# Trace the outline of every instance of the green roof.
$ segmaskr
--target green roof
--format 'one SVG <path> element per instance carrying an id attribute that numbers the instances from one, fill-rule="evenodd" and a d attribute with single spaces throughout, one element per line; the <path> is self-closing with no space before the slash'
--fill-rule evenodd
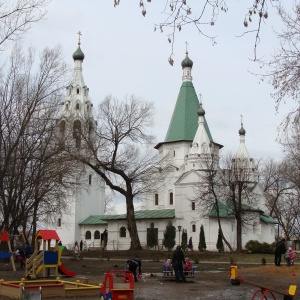
<path id="1" fill-rule="evenodd" d="M 135 211 L 135 219 L 167 219 L 174 218 L 175 216 L 175 209 L 162 209 L 158 210 L 141 210 Z M 87 218 L 80 223 L 80 225 L 90 225 L 107 224 L 107 221 L 112 220 L 126 220 L 126 214 L 121 214 L 117 215 L 95 215 L 87 217 Z"/>
<path id="2" fill-rule="evenodd" d="M 261 214 L 260 216 L 260 220 L 265 223 L 267 224 L 269 223 L 274 224 L 278 223 L 277 221 L 270 216 L 265 214 Z"/>
<path id="3" fill-rule="evenodd" d="M 198 114 L 199 102 L 192 82 L 188 81 L 184 81 L 181 86 L 180 90 L 168 130 L 164 143 L 185 140 L 189 141 L 193 141 L 195 135 L 198 127 Z M 213 141 L 210 131 L 207 124 L 206 119 L 204 125 L 210 140 Z"/>
<path id="4" fill-rule="evenodd" d="M 231 207 L 229 205 L 225 205 L 225 204 L 219 201 L 218 200 L 219 216 L 223 218 L 226 217 L 234 217 Z M 217 209 L 215 204 L 208 214 L 209 217 L 217 217 Z"/>
<path id="5" fill-rule="evenodd" d="M 250 205 L 244 205 L 243 203 L 243 207 L 244 211 L 255 211 L 260 212 L 260 220 L 266 224 L 270 224 L 268 223 L 274 224 L 278 222 L 268 215 L 264 213 L 259 209 L 255 209 L 249 206 Z M 224 203 L 220 202 L 218 202 L 219 210 L 219 214 L 221 218 L 226 218 L 234 217 L 232 210 L 229 205 L 225 205 Z M 217 217 L 217 213 L 216 206 L 215 204 L 207 216 L 212 217 Z"/>

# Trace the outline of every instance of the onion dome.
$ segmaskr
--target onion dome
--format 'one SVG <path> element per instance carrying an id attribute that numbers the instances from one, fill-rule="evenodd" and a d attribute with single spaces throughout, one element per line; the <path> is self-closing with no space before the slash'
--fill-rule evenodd
<path id="1" fill-rule="evenodd" d="M 202 104 L 201 102 L 197 113 L 199 115 L 197 116 L 202 116 L 202 118 L 205 114 L 205 111 L 202 106 Z"/>
<path id="2" fill-rule="evenodd" d="M 83 61 L 85 56 L 80 47 L 79 45 L 77 49 L 73 54 L 73 56 L 74 62 L 75 60 L 79 60 Z"/>
<path id="3" fill-rule="evenodd" d="M 186 56 L 184 60 L 183 60 L 181 64 L 182 66 L 182 68 L 188 67 L 192 68 L 193 64 L 193 62 L 188 56 L 188 52 L 186 52 Z"/>
<path id="4" fill-rule="evenodd" d="M 240 130 L 239 131 L 239 135 L 243 135 L 243 137 L 246 133 L 245 128 L 244 130 L 243 125 L 242 123 Z"/>

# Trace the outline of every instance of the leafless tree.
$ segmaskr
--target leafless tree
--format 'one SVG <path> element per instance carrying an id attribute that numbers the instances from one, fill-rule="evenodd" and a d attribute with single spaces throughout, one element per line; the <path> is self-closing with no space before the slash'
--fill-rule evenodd
<path id="1" fill-rule="evenodd" d="M 255 180 L 257 179 L 253 171 L 248 159 L 238 158 L 230 154 L 221 158 L 221 168 L 218 166 L 216 158 L 208 156 L 204 164 L 202 159 L 202 167 L 200 179 L 195 191 L 200 206 L 204 214 L 208 214 L 212 210 L 217 216 L 218 224 L 223 236 L 223 240 L 232 252 L 233 250 L 231 246 L 224 236 L 222 229 L 221 218 L 221 207 L 226 209 L 227 217 L 232 216 L 236 221 L 236 252 L 242 252 L 242 227 L 252 223 L 260 211 L 257 207 L 259 201 L 257 195 L 252 194 L 252 189 L 256 184 Z"/>
<path id="2" fill-rule="evenodd" d="M 279 162 L 269 161 L 265 164 L 262 174 L 262 180 L 266 197 L 271 216 L 278 220 L 278 224 L 282 229 L 285 235 L 288 239 L 298 237 L 300 232 L 299 223 L 299 217 L 300 213 L 299 208 L 300 178 L 299 170 L 300 156 L 300 150 L 299 127 L 298 123 L 294 123 L 293 125 L 281 141 L 283 148 L 284 156 L 283 160 Z"/>
<path id="3" fill-rule="evenodd" d="M 226 189 L 223 179 L 223 175 L 220 169 L 218 164 L 219 160 L 213 155 L 202 155 L 201 159 L 199 160 L 200 170 L 198 170 L 199 180 L 194 189 L 194 192 L 196 196 L 195 201 L 196 199 L 199 215 L 203 217 L 208 215 L 212 210 L 216 213 L 219 230 L 223 240 L 231 252 L 233 252 L 233 249 L 229 242 L 226 238 L 223 233 L 221 220 L 220 209 L 220 201 L 224 193 L 224 189 Z"/>
<path id="4" fill-rule="evenodd" d="M 141 249 L 141 246 L 137 230 L 135 217 L 133 200 L 142 192 L 142 178 L 144 173 L 153 162 L 155 157 L 153 146 L 154 138 L 151 134 L 150 129 L 152 125 L 154 110 L 153 104 L 142 100 L 134 96 L 122 102 L 108 95 L 105 100 L 100 103 L 98 110 L 97 121 L 98 125 L 93 132 L 92 138 L 90 133 L 81 132 L 82 140 L 82 151 L 74 150 L 74 147 L 70 147 L 69 150 L 73 157 L 87 165 L 91 168 L 105 181 L 106 185 L 123 196 L 126 201 L 127 220 L 129 233 L 131 238 L 131 250 Z"/>
<path id="5" fill-rule="evenodd" d="M 35 232 L 37 218 L 40 213 L 49 212 L 49 209 L 58 209 L 58 203 L 64 193 L 64 186 L 60 177 L 72 166 L 64 156 L 63 158 L 58 145 L 56 135 L 56 121 L 59 104 L 61 100 L 60 90 L 63 86 L 66 72 L 66 67 L 63 61 L 60 48 L 44 49 L 40 55 L 40 60 L 37 64 L 34 51 L 30 48 L 25 55 L 20 47 L 16 46 L 13 50 L 10 60 L 0 77 L 0 196 L 1 222 L 0 229 L 5 228 L 11 232 L 16 232 L 20 226 L 27 230 L 32 227 Z"/>
<path id="6" fill-rule="evenodd" d="M 262 62 L 262 66 L 266 73 L 262 76 L 262 80 L 268 81 L 272 84 L 275 91 L 273 95 L 275 100 L 276 108 L 278 111 L 280 106 L 284 101 L 289 101 L 293 100 L 295 103 L 295 107 L 287 115 L 282 122 L 281 127 L 283 133 L 287 133 L 294 123 L 298 124 L 300 115 L 299 114 L 299 97 L 300 95 L 298 89 L 300 82 L 299 72 L 300 60 L 299 46 L 300 34 L 300 5 L 296 2 L 295 7 L 291 13 L 286 11 L 283 5 L 279 7 L 279 14 L 285 28 L 280 32 L 277 33 L 277 35 L 280 45 L 270 60 L 266 62 Z"/>
<path id="7" fill-rule="evenodd" d="M 0 3 L 0 51 L 6 49 L 10 43 L 10 42 L 18 40 L 30 29 L 32 24 L 42 20 L 46 13 L 46 8 L 50 1 L 51 0 L 1 0 Z"/>
<path id="8" fill-rule="evenodd" d="M 202 1 L 180 0 L 166 0 L 161 2 L 162 8 L 163 21 L 154 24 L 154 29 L 166 34 L 168 43 L 171 45 L 171 54 L 169 58 L 169 63 L 173 65 L 173 59 L 175 36 L 185 27 L 194 26 L 201 35 L 206 37 L 210 40 L 212 44 L 216 44 L 216 37 L 211 35 L 208 27 L 214 26 L 218 20 L 219 15 L 222 13 L 226 13 L 230 8 L 235 9 L 234 4 L 229 1 L 223 0 L 206 0 Z M 271 0 L 247 0 L 245 6 L 245 12 L 241 12 L 242 16 L 244 13 L 244 21 L 239 24 L 245 28 L 244 34 L 251 33 L 255 34 L 254 51 L 254 61 L 256 57 L 257 48 L 260 42 L 260 33 L 262 29 L 262 25 L 268 17 L 268 5 L 274 6 L 276 4 Z M 142 15 L 145 17 L 148 9 L 151 10 L 151 0 L 138 0 Z M 114 7 L 120 5 L 120 0 L 114 0 Z M 253 29 L 249 29 L 250 23 L 254 23 Z"/>

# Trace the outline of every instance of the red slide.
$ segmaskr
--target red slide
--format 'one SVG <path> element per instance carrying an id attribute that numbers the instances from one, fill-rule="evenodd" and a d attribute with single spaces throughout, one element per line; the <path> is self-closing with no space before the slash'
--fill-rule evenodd
<path id="1" fill-rule="evenodd" d="M 59 273 L 68 277 L 75 277 L 76 275 L 76 273 L 72 271 L 68 271 L 62 263 L 59 267 L 58 265 L 58 271 Z"/>

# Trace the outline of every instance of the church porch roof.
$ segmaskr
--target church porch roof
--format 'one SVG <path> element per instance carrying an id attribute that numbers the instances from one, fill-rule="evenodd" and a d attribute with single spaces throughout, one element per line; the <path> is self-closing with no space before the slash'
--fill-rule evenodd
<path id="1" fill-rule="evenodd" d="M 135 219 L 170 219 L 175 217 L 175 209 L 161 209 L 159 210 L 141 210 L 135 211 Z M 108 221 L 117 220 L 126 220 L 126 214 L 119 214 L 117 215 L 93 215 L 88 217 L 79 224 L 82 225 L 92 225 L 107 224 Z"/>

